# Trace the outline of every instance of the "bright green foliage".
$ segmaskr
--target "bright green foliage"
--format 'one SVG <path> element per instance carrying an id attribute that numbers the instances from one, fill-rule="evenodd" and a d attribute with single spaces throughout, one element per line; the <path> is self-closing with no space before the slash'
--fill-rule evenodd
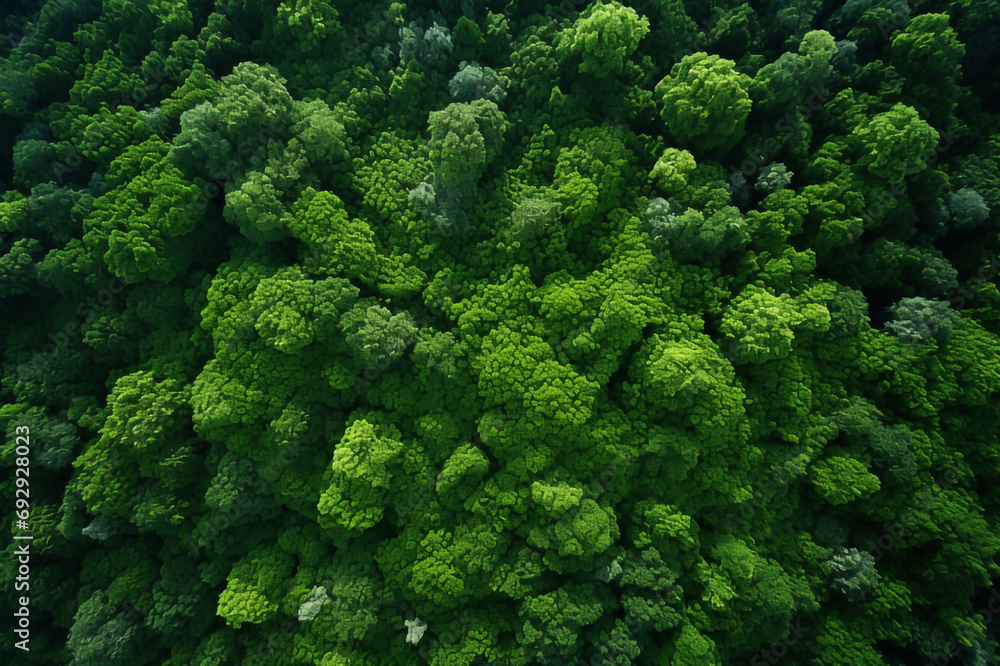
<path id="1" fill-rule="evenodd" d="M 697 664 L 709 664 L 713 666 L 720 666 L 723 662 L 719 660 L 714 641 L 700 633 L 691 625 L 685 625 L 681 629 L 674 645 L 674 649 L 669 662 L 670 666 L 693 666 Z"/>
<path id="2" fill-rule="evenodd" d="M 578 72 L 591 74 L 598 78 L 621 73 L 626 63 L 635 51 L 640 41 L 649 32 L 649 19 L 638 15 L 635 10 L 615 1 L 608 3 L 595 3 L 583 12 L 573 25 L 560 34 L 557 43 L 557 53 L 561 57 L 572 56 L 579 59 Z"/>
<path id="3" fill-rule="evenodd" d="M 818 494 L 832 504 L 839 505 L 861 498 L 867 498 L 882 486 L 878 477 L 868 472 L 866 465 L 857 459 L 839 456 L 834 456 L 812 465 L 812 481 Z"/>
<path id="4" fill-rule="evenodd" d="M 141 86 L 140 78 L 133 74 L 125 72 L 123 63 L 112 50 L 106 50 L 98 62 L 86 65 L 84 77 L 76 82 L 70 91 L 70 100 L 74 103 L 96 110 L 101 104 L 114 105 L 127 102 L 129 94 Z"/>
<path id="5" fill-rule="evenodd" d="M 732 537 L 722 537 L 707 561 L 696 566 L 703 591 L 699 605 L 703 608 L 717 628 L 728 626 L 735 632 L 740 626 L 748 628 L 766 641 L 778 640 L 783 636 L 796 606 L 799 602 L 793 582 L 778 563 L 758 554 L 747 543 Z"/>
<path id="6" fill-rule="evenodd" d="M 365 363 L 373 367 L 383 368 L 400 358 L 410 344 L 414 341 L 416 330 L 410 315 L 404 312 L 394 314 L 386 308 L 378 305 L 368 305 L 359 302 L 353 309 L 345 313 L 341 319 L 339 325 L 344 334 L 346 342 Z"/>
<path id="7" fill-rule="evenodd" d="M 852 131 L 852 137 L 857 143 L 860 156 L 858 163 L 874 176 L 890 181 L 900 180 L 903 176 L 923 171 L 927 165 L 927 154 L 932 151 L 939 139 L 939 133 L 919 116 L 916 109 L 897 103 L 890 111 L 873 116 Z"/>
<path id="8" fill-rule="evenodd" d="M 533 662 L 542 664 L 557 663 L 571 653 L 579 640 L 582 628 L 595 621 L 603 612 L 593 586 L 580 586 L 571 584 L 560 588 L 551 593 L 525 600 L 519 614 L 524 623 L 519 632 L 521 650 L 525 656 Z"/>
<path id="9" fill-rule="evenodd" d="M 282 219 L 285 209 L 278 197 L 278 193 L 271 178 L 263 172 L 250 172 L 244 176 L 236 179 L 227 185 L 225 215 L 226 219 L 250 239 L 260 242 L 275 240 L 280 237 L 283 230 Z"/>
<path id="10" fill-rule="evenodd" d="M 273 617 L 278 609 L 278 602 L 292 570 L 293 562 L 291 557 L 275 547 L 260 547 L 251 551 L 233 566 L 227 578 L 227 585 L 219 597 L 217 614 L 226 620 L 227 624 L 239 629 L 243 623 L 260 624 Z"/>
<path id="11" fill-rule="evenodd" d="M 489 461 L 480 449 L 471 444 L 465 444 L 454 452 L 445 463 L 437 481 L 435 490 L 440 495 L 451 493 L 459 496 L 468 494 L 489 469 Z"/>
<path id="12" fill-rule="evenodd" d="M 321 176 L 325 178 L 337 172 L 340 163 L 348 157 L 349 140 L 339 114 L 319 99 L 306 103 L 293 103 L 295 122 L 290 129 L 292 136 L 289 142 L 284 159 L 298 162 L 297 157 L 301 156 Z"/>
<path id="13" fill-rule="evenodd" d="M 658 83 L 655 90 L 661 118 L 672 135 L 685 145 L 699 151 L 709 151 L 731 147 L 742 138 L 745 122 L 752 106 L 747 90 L 751 81 L 749 77 L 736 71 L 734 62 L 702 52 L 686 56 L 671 69 L 670 74 Z"/>
<path id="14" fill-rule="evenodd" d="M 327 274 L 361 279 L 366 282 L 374 281 L 377 270 L 377 254 L 373 234 L 368 224 L 362 219 L 350 219 L 342 201 L 332 192 L 318 192 L 308 187 L 296 202 L 290 214 L 284 221 L 292 235 L 305 243 L 311 255 L 317 259 L 317 267 Z"/>
<path id="15" fill-rule="evenodd" d="M 238 152 L 241 145 L 255 139 L 257 134 L 265 129 L 281 133 L 290 121 L 292 98 L 285 88 L 284 81 L 274 68 L 253 63 L 241 63 L 228 75 L 222 78 L 214 107 L 219 115 L 219 128 L 222 134 Z"/>
<path id="16" fill-rule="evenodd" d="M 169 161 L 169 146 L 154 138 L 128 149 L 112 163 L 108 176 L 108 182 L 112 189 L 95 201 L 94 209 L 85 221 L 85 242 L 92 251 L 99 252 L 115 274 L 129 282 L 138 282 L 145 279 L 166 281 L 181 274 L 191 261 L 188 235 L 194 231 L 203 213 L 204 202 L 199 181 L 191 182 Z"/>
<path id="17" fill-rule="evenodd" d="M 348 536 L 355 536 L 374 525 L 381 519 L 386 495 L 393 474 L 390 467 L 401 452 L 403 444 L 388 437 L 376 434 L 375 427 L 363 419 L 350 425 L 335 450 L 330 476 L 330 485 L 319 498 L 318 508 L 320 525 Z"/>
<path id="18" fill-rule="evenodd" d="M 729 347 L 736 363 L 760 363 L 770 359 L 782 358 L 791 351 L 796 329 L 807 331 L 823 331 L 829 326 L 830 314 L 825 307 L 815 304 L 798 304 L 787 294 L 775 295 L 755 285 L 750 285 L 741 292 L 724 314 L 720 327 L 721 332 L 726 335 Z"/>
<path id="19" fill-rule="evenodd" d="M 678 194 L 689 186 L 689 180 L 696 167 L 695 158 L 686 150 L 679 150 L 675 148 L 666 148 L 653 167 L 652 177 L 660 189 L 668 196 Z"/>
<path id="20" fill-rule="evenodd" d="M 171 121 L 178 121 L 184 113 L 204 102 L 214 99 L 218 89 L 218 85 L 205 68 L 202 63 L 196 62 L 182 84 L 168 98 L 163 100 L 161 107 L 164 117 Z"/>

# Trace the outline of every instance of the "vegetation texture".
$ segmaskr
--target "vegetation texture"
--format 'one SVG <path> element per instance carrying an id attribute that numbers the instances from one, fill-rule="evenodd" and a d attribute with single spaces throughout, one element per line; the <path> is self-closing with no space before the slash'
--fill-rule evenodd
<path id="1" fill-rule="evenodd" d="M 2 614 L 12 618 L 19 594 L 31 596 L 31 652 L 18 649 L 13 631 L 0 633 L 4 663 L 96 665 L 622 665 L 802 664 L 812 666 L 997 665 L 1000 629 L 1000 183 L 1000 3 L 993 0 L 729 0 L 349 2 L 345 0 L 13 0 L 0 20 L 0 233 L 2 496 L 14 504 L 17 427 L 30 428 L 31 591 L 14 593 L 18 541 L 4 541 Z M 18 535 L 13 509 L 3 511 L 4 526 Z"/>

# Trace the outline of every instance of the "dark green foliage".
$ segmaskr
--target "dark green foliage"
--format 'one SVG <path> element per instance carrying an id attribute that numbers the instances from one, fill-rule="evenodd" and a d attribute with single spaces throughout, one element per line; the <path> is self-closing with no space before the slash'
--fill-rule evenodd
<path id="1" fill-rule="evenodd" d="M 947 339 L 953 327 L 959 318 L 957 313 L 949 307 L 947 302 L 919 297 L 902 299 L 889 309 L 894 319 L 885 326 L 902 341 L 909 343 L 922 343 L 934 338 L 942 341 Z"/>
<path id="2" fill-rule="evenodd" d="M 829 556 L 826 565 L 829 570 L 831 588 L 849 602 L 856 603 L 861 601 L 877 587 L 879 578 L 875 565 L 874 557 L 869 553 L 860 551 L 855 548 L 841 548 L 833 551 Z"/>
<path id="3" fill-rule="evenodd" d="M 967 229 L 977 226 L 989 217 L 990 210 L 983 199 L 973 188 L 963 188 L 950 194 L 948 200 L 948 209 L 952 223 L 956 229 Z"/>

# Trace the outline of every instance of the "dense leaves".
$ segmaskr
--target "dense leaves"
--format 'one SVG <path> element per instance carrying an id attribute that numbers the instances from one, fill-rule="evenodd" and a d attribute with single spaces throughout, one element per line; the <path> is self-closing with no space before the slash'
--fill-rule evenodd
<path id="1" fill-rule="evenodd" d="M 1000 664 L 994 610 L 1000 571 L 1000 293 L 997 289 L 1000 197 L 1000 11 L 995 2 L 958 0 L 536 2 L 332 3 L 319 0 L 212 2 L 8 2 L 0 46 L 0 262 L 3 497 L 29 499 L 24 518 L 5 512 L 8 533 L 30 535 L 30 587 L 21 588 L 17 564 L 0 574 L 8 618 L 30 596 L 30 644 L 5 632 L 4 664 L 230 664 L 641 664 Z M 15 564 L 20 540 L 8 539 L 3 556 Z"/>

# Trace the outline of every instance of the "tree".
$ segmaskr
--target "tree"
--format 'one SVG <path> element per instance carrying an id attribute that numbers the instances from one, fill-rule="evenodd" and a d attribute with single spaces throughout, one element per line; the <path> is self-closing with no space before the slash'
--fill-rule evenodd
<path id="1" fill-rule="evenodd" d="M 332 465 L 326 476 L 329 480 L 329 486 L 320 497 L 318 507 L 320 525 L 338 536 L 354 537 L 376 524 L 382 517 L 390 482 L 393 476 L 392 465 L 401 452 L 404 445 L 390 437 L 377 434 L 374 426 L 363 419 L 353 422 L 347 429 L 335 450 Z"/>
<path id="2" fill-rule="evenodd" d="M 350 219 L 343 201 L 332 192 L 315 190 L 308 186 L 301 194 L 289 213 L 282 221 L 293 235 L 303 241 L 314 259 L 325 274 L 338 277 L 358 278 L 367 283 L 374 282 L 379 272 L 378 257 L 374 234 L 364 219 Z"/>
<path id="3" fill-rule="evenodd" d="M 275 546 L 259 546 L 249 551 L 244 557 L 234 564 L 226 579 L 227 585 L 219 597 L 217 613 L 230 625 L 239 630 L 243 623 L 260 624 L 275 616 L 279 608 L 279 603 L 289 582 L 294 565 L 294 559 Z"/>
<path id="4" fill-rule="evenodd" d="M 215 107 L 209 102 L 203 102 L 183 112 L 180 117 L 180 132 L 173 140 L 174 151 L 173 155 L 178 163 L 202 170 L 207 176 L 221 178 L 230 174 L 230 159 L 232 148 L 221 135 L 219 127 L 221 120 Z"/>
<path id="5" fill-rule="evenodd" d="M 499 74 L 491 68 L 479 66 L 476 62 L 471 62 L 462 61 L 459 70 L 449 82 L 448 86 L 451 96 L 460 102 L 468 102 L 478 99 L 483 99 L 491 101 L 497 104 L 501 104 L 506 96 L 506 88 L 509 83 L 507 77 Z"/>
<path id="6" fill-rule="evenodd" d="M 754 77 L 750 90 L 757 108 L 769 112 L 796 106 L 803 104 L 814 91 L 824 84 L 832 69 L 831 61 L 837 51 L 834 38 L 823 29 L 806 33 L 799 46 L 798 53 L 785 52 L 777 60 L 762 67 Z"/>
<path id="7" fill-rule="evenodd" d="M 558 78 L 559 66 L 556 51 L 548 39 L 536 28 L 528 28 L 515 42 L 510 57 L 509 75 L 512 87 L 532 101 L 539 104 L 549 97 Z"/>
<path id="8" fill-rule="evenodd" d="M 988 218 L 990 211 L 982 196 L 972 188 L 965 187 L 949 194 L 948 199 L 948 211 L 950 215 L 951 222 L 956 229 L 968 229 L 977 226 Z"/>
<path id="9" fill-rule="evenodd" d="M 894 67 L 906 77 L 910 94 L 917 104 L 928 111 L 928 119 L 935 123 L 943 122 L 950 117 L 957 101 L 963 59 L 965 55 L 965 47 L 959 39 L 956 31 L 949 26 L 949 15 L 942 13 L 915 15 L 905 28 L 893 37 L 890 49 L 890 58 Z"/>
<path id="10" fill-rule="evenodd" d="M 218 89 L 218 83 L 214 80 L 201 62 L 195 62 L 182 84 L 171 93 L 169 97 L 162 101 L 160 108 L 164 118 L 171 123 L 179 121 L 183 114 L 202 103 L 208 102 L 216 97 Z"/>
<path id="11" fill-rule="evenodd" d="M 669 662 L 670 666 L 693 666 L 697 664 L 709 664 L 717 666 L 723 663 L 719 658 L 715 642 L 710 638 L 705 636 L 690 624 L 685 624 L 680 631 L 673 646 L 672 655 Z"/>
<path id="12" fill-rule="evenodd" d="M 259 138 L 265 131 L 284 135 L 293 120 L 293 107 L 292 98 L 285 87 L 285 81 L 274 67 L 245 61 L 236 66 L 230 75 L 222 77 L 214 107 L 218 114 L 219 130 L 240 157 L 245 155 L 244 145 L 263 148 L 264 141 Z"/>
<path id="13" fill-rule="evenodd" d="M 153 138 L 128 149 L 110 165 L 108 180 L 113 189 L 95 201 L 93 210 L 86 219 L 84 240 L 88 247 L 101 254 L 114 274 L 132 283 L 147 279 L 166 281 L 181 274 L 194 258 L 190 245 L 200 234 L 193 235 L 203 214 L 205 204 L 200 181 L 190 182 L 169 160 L 169 147 L 158 138 Z"/>
<path id="14" fill-rule="evenodd" d="M 455 451 L 445 462 L 442 470 L 438 477 L 435 489 L 438 494 L 444 496 L 451 493 L 460 501 L 464 501 L 468 495 L 487 472 L 490 466 L 489 460 L 481 450 L 471 443 L 467 443 Z"/>
<path id="15" fill-rule="evenodd" d="M 74 84 L 70 92 L 70 100 L 91 110 L 97 110 L 102 104 L 116 104 L 123 100 L 127 99 L 127 95 L 142 86 L 140 79 L 134 73 L 127 73 L 123 64 L 112 49 L 107 49 L 98 62 L 86 64 L 83 78 Z"/>
<path id="16" fill-rule="evenodd" d="M 830 551 L 826 565 L 830 576 L 832 589 L 843 596 L 848 601 L 853 603 L 861 601 L 878 585 L 879 575 L 875 568 L 875 558 L 869 553 L 853 548 L 839 547 Z"/>
<path id="17" fill-rule="evenodd" d="M 656 162 L 651 175 L 658 186 L 668 196 L 680 194 L 688 186 L 697 166 L 693 156 L 688 150 L 679 150 L 675 148 L 667 148 Z"/>
<path id="18" fill-rule="evenodd" d="M 904 342 L 914 344 L 923 343 L 933 338 L 943 341 L 948 338 L 952 329 L 959 319 L 958 315 L 950 306 L 948 302 L 920 297 L 902 298 L 888 310 L 894 319 L 886 323 L 885 328 Z"/>
<path id="19" fill-rule="evenodd" d="M 938 132 L 919 116 L 918 112 L 911 107 L 898 103 L 890 110 L 871 117 L 854 129 L 851 134 L 859 154 L 858 164 L 874 176 L 889 181 L 901 180 L 904 176 L 922 172 L 927 166 L 926 160 L 939 140 Z"/>
<path id="20" fill-rule="evenodd" d="M 762 169 L 755 185 L 755 189 L 766 194 L 769 194 L 786 187 L 790 184 L 794 173 L 788 170 L 784 164 L 780 163 L 766 166 Z"/>
<path id="21" fill-rule="evenodd" d="M 830 314 L 826 308 L 817 304 L 809 304 L 802 307 L 796 305 L 794 300 L 786 294 L 776 296 L 755 285 L 748 285 L 726 310 L 720 324 L 720 330 L 727 338 L 727 343 L 736 363 L 758 363 L 787 356 L 791 351 L 796 329 L 823 331 L 829 326 Z"/>
<path id="22" fill-rule="evenodd" d="M 510 216 L 509 234 L 511 239 L 522 242 L 531 241 L 551 233 L 560 215 L 561 203 L 557 195 L 550 189 L 546 188 L 524 198 L 516 205 Z"/>
<path id="23" fill-rule="evenodd" d="M 370 305 L 360 302 L 341 317 L 339 324 L 348 344 L 363 361 L 371 367 L 383 369 L 401 357 L 409 346 L 415 342 L 417 330 L 409 313 L 403 312 L 394 314 L 384 306 Z"/>
<path id="24" fill-rule="evenodd" d="M 722 257 L 727 253 L 743 247 L 750 238 L 739 210 L 733 207 L 724 208 L 706 219 L 700 211 L 690 208 L 676 214 L 672 212 L 672 207 L 665 200 L 657 198 L 650 201 L 646 212 L 652 240 L 665 244 L 670 253 L 677 261 L 690 262 Z"/>
<path id="25" fill-rule="evenodd" d="M 227 220 L 241 231 L 246 237 L 258 242 L 267 242 L 282 238 L 284 230 L 282 222 L 285 209 L 279 198 L 280 190 L 275 188 L 274 182 L 267 174 L 254 171 L 227 182 L 226 203 L 223 213 Z"/>
<path id="26" fill-rule="evenodd" d="M 79 606 L 67 640 L 67 646 L 74 659 L 74 663 L 90 665 L 104 664 L 122 664 L 133 663 L 138 650 L 140 638 L 140 626 L 136 619 L 111 603 L 102 591 L 96 591 Z"/>
<path id="27" fill-rule="evenodd" d="M 344 163 L 349 156 L 348 149 L 350 141 L 340 115 L 321 100 L 313 100 L 308 102 L 293 102 L 293 117 L 295 121 L 290 130 L 291 137 L 282 160 L 284 162 L 298 163 L 303 161 L 309 166 L 300 168 L 304 171 L 314 171 L 325 179 L 331 178 L 344 169 Z M 303 160 L 297 159 L 300 155 Z"/>
<path id="28" fill-rule="evenodd" d="M 430 156 L 433 163 L 437 183 L 444 187 L 450 187 L 476 183 L 488 164 L 498 155 L 501 148 L 503 135 L 507 127 L 507 120 L 494 102 L 484 99 L 478 99 L 468 103 L 458 102 L 450 104 L 443 110 L 431 112 L 428 119 Z"/>
<path id="29" fill-rule="evenodd" d="M 686 56 L 672 68 L 670 74 L 656 85 L 655 92 L 662 119 L 670 133 L 683 143 L 698 151 L 726 150 L 742 138 L 745 122 L 753 105 L 747 91 L 752 79 L 736 70 L 733 61 L 701 52 Z"/>
<path id="30" fill-rule="evenodd" d="M 523 622 L 518 633 L 521 657 L 542 664 L 559 663 L 574 654 L 583 628 L 598 619 L 602 613 L 602 606 L 592 585 L 567 584 L 550 593 L 526 599 L 522 604 L 519 614 Z"/>
<path id="31" fill-rule="evenodd" d="M 578 72 L 593 74 L 597 79 L 621 73 L 643 37 L 649 32 L 649 19 L 638 15 L 635 10 L 615 1 L 592 5 L 579 16 L 572 26 L 565 29 L 557 38 L 556 51 L 560 58 L 574 57 L 579 59 Z"/>
<path id="32" fill-rule="evenodd" d="M 429 28 L 425 30 L 416 23 L 412 21 L 408 26 L 399 28 L 400 46 L 399 54 L 401 63 L 406 63 L 411 60 L 415 59 L 437 69 L 442 69 L 449 60 L 453 50 L 451 33 L 447 27 L 441 26 L 436 22 Z"/>
<path id="33" fill-rule="evenodd" d="M 812 482 L 820 496 L 833 505 L 839 505 L 859 499 L 866 499 L 881 488 L 881 483 L 878 477 L 870 473 L 864 463 L 854 458 L 841 456 L 834 456 L 814 463 L 810 471 Z"/>
<path id="34" fill-rule="evenodd" d="M 483 34 L 477 23 L 465 16 L 459 16 L 451 35 L 456 57 L 461 61 L 470 61 L 475 60 L 481 55 L 484 44 Z"/>

